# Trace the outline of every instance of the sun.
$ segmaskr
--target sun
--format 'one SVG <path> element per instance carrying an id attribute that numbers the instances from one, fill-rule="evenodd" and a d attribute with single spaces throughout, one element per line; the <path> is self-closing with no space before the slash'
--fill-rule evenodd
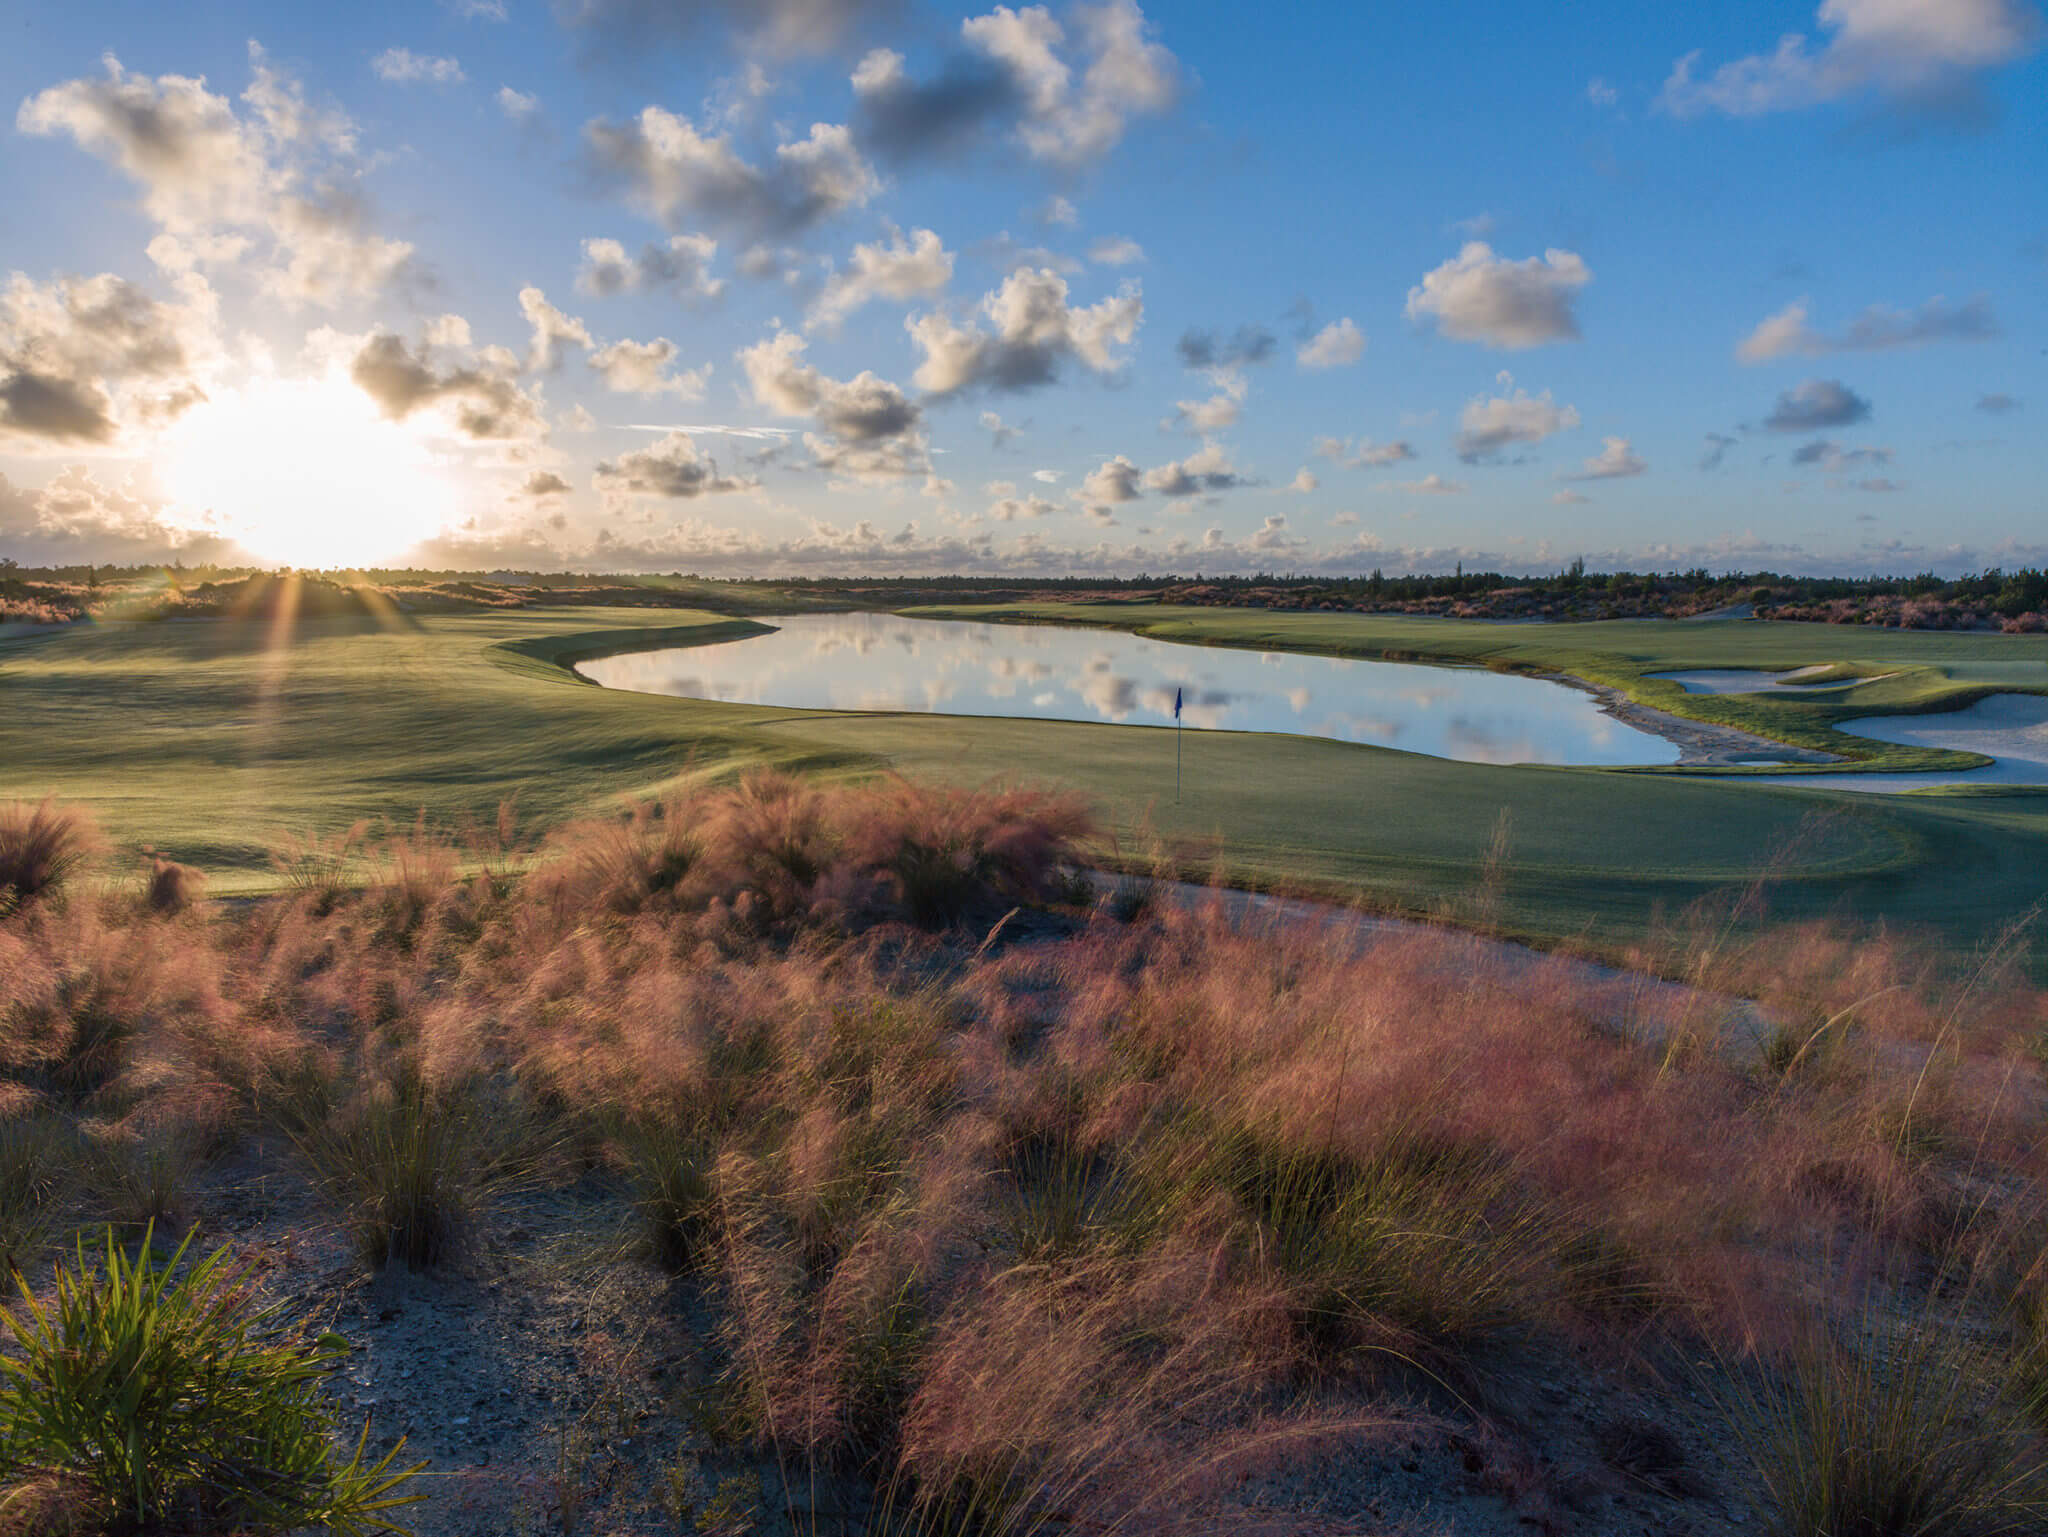
<path id="1" fill-rule="evenodd" d="M 262 560 L 311 570 L 372 566 L 392 559 L 446 526 L 457 502 L 453 485 L 420 433 L 380 417 L 369 400 L 345 379 L 331 377 L 301 380 L 266 380 L 218 393 L 191 410 L 166 435 L 155 464 L 178 515 L 234 541 Z"/>

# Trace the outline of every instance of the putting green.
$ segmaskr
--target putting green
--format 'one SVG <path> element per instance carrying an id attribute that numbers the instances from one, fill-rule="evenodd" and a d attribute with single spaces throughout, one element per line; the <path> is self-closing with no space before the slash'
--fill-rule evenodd
<path id="1" fill-rule="evenodd" d="M 1480 912 L 1527 936 L 1621 945 L 1693 899 L 1775 871 L 1773 909 L 1927 925 L 1954 946 L 1974 946 L 2040 897 L 2048 864 L 2048 793 L 1870 798 L 1611 771 L 1471 765 L 1305 737 L 1190 732 L 1182 800 L 1172 799 L 1172 733 L 1154 728 L 999 719 L 802 712 L 600 690 L 565 671 L 564 661 L 597 652 L 735 638 L 754 631 L 748 620 L 677 610 L 650 627 L 648 610 L 567 609 L 300 624 L 281 635 L 259 621 L 210 621 L 78 627 L 0 642 L 0 797 L 56 795 L 90 803 L 121 846 L 150 845 L 211 870 L 221 891 L 262 889 L 271 880 L 265 852 L 282 832 L 331 831 L 364 817 L 486 820 L 508 794 L 540 825 L 685 777 L 767 764 L 842 778 L 898 770 L 968 782 L 1005 778 L 1064 782 L 1093 797 L 1125 855 L 1154 840 L 1252 882 L 1349 891 L 1405 908 Z M 1692 666 L 1792 666 L 1829 659 L 1925 669 L 1922 697 L 1952 697 L 1982 686 L 1942 671 L 1984 660 L 1985 639 L 1880 635 L 1795 626 L 1637 625 L 1510 627 L 1197 610 L 1140 625 L 1125 608 L 1122 624 L 1161 636 L 1374 655 L 1388 650 L 1600 671 L 1581 657 L 1610 658 L 1611 675 Z M 1508 859 L 1487 891 L 1487 852 L 1505 815 Z"/>

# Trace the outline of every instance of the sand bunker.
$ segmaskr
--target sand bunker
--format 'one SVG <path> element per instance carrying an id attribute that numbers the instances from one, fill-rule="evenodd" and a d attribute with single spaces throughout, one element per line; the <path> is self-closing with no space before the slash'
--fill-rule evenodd
<path id="1" fill-rule="evenodd" d="M 1743 783 L 1893 792 L 1943 785 L 2048 785 L 2048 696 L 1999 693 L 1962 709 L 1938 714 L 1868 718 L 1843 722 L 1838 728 L 1845 733 L 1887 743 L 1975 752 L 1995 759 L 1991 766 L 1954 774 L 1831 774 L 1747 777 Z"/>
<path id="2" fill-rule="evenodd" d="M 1845 687 L 1868 680 L 1861 678 L 1845 679 L 1840 684 L 1820 685 L 1803 684 L 1803 680 L 1828 671 L 1834 664 L 1820 663 L 1785 672 L 1731 669 L 1704 669 L 1647 674 L 1649 677 L 1677 682 L 1685 692 L 1696 694 L 1721 694 L 1761 692 L 1779 688 L 1796 687 L 1809 694 L 1828 687 Z"/>

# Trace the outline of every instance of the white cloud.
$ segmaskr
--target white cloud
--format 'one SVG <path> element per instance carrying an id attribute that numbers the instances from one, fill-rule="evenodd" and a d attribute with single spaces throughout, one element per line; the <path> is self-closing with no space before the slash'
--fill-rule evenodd
<path id="1" fill-rule="evenodd" d="M 710 266 L 717 252 L 717 240 L 702 234 L 677 234 L 663 243 L 647 243 L 636 257 L 619 241 L 607 238 L 586 238 L 582 243 L 584 258 L 575 283 L 579 291 L 602 297 L 666 288 L 687 302 L 698 303 L 719 299 L 726 287 L 725 280 L 710 276 Z"/>
<path id="2" fill-rule="evenodd" d="M 621 340 L 591 352 L 587 365 L 601 375 L 608 390 L 617 393 L 631 393 L 646 396 L 668 393 L 685 400 L 702 400 L 711 365 L 675 374 L 669 371 L 679 353 L 675 344 L 665 337 L 645 343 Z"/>
<path id="3" fill-rule="evenodd" d="M 1562 488 L 1552 494 L 1549 501 L 1558 505 L 1574 505 L 1590 503 L 1591 498 L 1571 488 Z"/>
<path id="4" fill-rule="evenodd" d="M 1419 480 L 1406 482 L 1389 482 L 1381 484 L 1377 489 L 1384 492 L 1430 495 L 1452 495 L 1465 493 L 1469 488 L 1465 483 L 1449 480 L 1437 473 L 1432 472 Z"/>
<path id="5" fill-rule="evenodd" d="M 1980 341 L 1994 339 L 2001 333 L 1987 297 L 1980 294 L 1953 307 L 1939 294 L 1912 311 L 1874 304 L 1852 319 L 1840 335 L 1829 337 L 1810 326 L 1808 300 L 1800 299 L 1764 320 L 1737 346 L 1736 356 L 1745 363 L 1758 363 L 1789 356 L 1818 356 L 1832 353 L 1906 348 L 1943 340 Z"/>
<path id="6" fill-rule="evenodd" d="M 993 335 L 976 324 L 958 325 L 941 312 L 909 317 L 905 324 L 925 358 L 913 375 L 918 386 L 938 398 L 978 386 L 1000 391 L 1022 391 L 1055 381 L 1065 360 L 1074 359 L 1095 373 L 1112 374 L 1124 361 L 1113 349 L 1132 340 L 1144 314 L 1141 294 L 1135 282 L 1127 282 L 1116 295 L 1084 308 L 1070 305 L 1066 280 L 1048 269 L 1016 271 L 982 301 L 982 313 L 993 325 Z"/>
<path id="7" fill-rule="evenodd" d="M 591 156 L 601 171 L 624 181 L 634 201 L 658 221 L 673 226 L 687 214 L 733 227 L 753 237 L 793 234 L 848 209 L 865 205 L 880 189 L 879 179 L 859 152 L 845 126 L 813 123 L 807 137 L 779 144 L 771 161 L 758 167 L 740 157 L 725 134 L 705 135 L 686 119 L 651 104 L 622 125 L 601 119 L 587 123 L 583 134 Z"/>
<path id="8" fill-rule="evenodd" d="M 1895 104 L 1951 109 L 1973 105 L 1982 74 L 2031 54 L 2042 36 L 2039 16 L 2022 0 L 1823 0 L 1816 18 L 1827 39 L 1815 49 L 1801 33 L 1784 34 L 1774 51 L 1725 63 L 1704 79 L 1694 78 L 1699 51 L 1678 59 L 1658 99 L 1658 107 L 1682 117 L 1714 111 L 1739 117 L 1800 109 L 1870 93 Z"/>
<path id="9" fill-rule="evenodd" d="M 1618 104 L 1619 94 L 1615 87 L 1601 77 L 1595 77 L 1588 82 L 1586 90 L 1586 100 L 1595 107 L 1610 108 Z"/>
<path id="10" fill-rule="evenodd" d="M 1541 257 L 1516 261 L 1500 257 L 1483 241 L 1471 241 L 1451 260 L 1432 270 L 1408 295 L 1405 314 L 1413 322 L 1431 316 L 1444 336 L 1506 349 L 1522 349 L 1580 335 L 1573 307 L 1578 291 L 1591 280 L 1591 272 L 1577 253 L 1551 248 Z"/>
<path id="11" fill-rule="evenodd" d="M 1183 400 L 1176 403 L 1176 415 L 1170 424 L 1204 437 L 1235 425 L 1248 390 L 1248 381 L 1241 370 L 1225 366 L 1209 370 L 1212 381 L 1217 387 L 1217 393 L 1205 400 Z"/>
<path id="12" fill-rule="evenodd" d="M 480 20 L 503 23 L 509 18 L 505 0 L 444 0 L 459 18 L 470 20 Z"/>
<path id="13" fill-rule="evenodd" d="M 239 564 L 251 558 L 227 539 L 209 530 L 188 528 L 167 519 L 164 506 L 132 483 L 117 487 L 104 484 L 82 465 L 65 466 L 38 491 L 17 487 L 0 473 L 0 553 L 27 565 L 200 563 Z"/>
<path id="14" fill-rule="evenodd" d="M 344 115 L 310 105 L 297 81 L 273 68 L 260 46 L 250 44 L 251 83 L 240 98 L 248 113 L 238 116 L 228 98 L 208 91 L 204 79 L 131 74 L 108 54 L 105 78 L 69 80 L 26 99 L 17 113 L 17 129 L 31 135 L 67 135 L 88 151 L 114 164 L 142 188 L 144 210 L 164 233 L 150 247 L 161 265 L 189 270 L 231 262 L 282 300 L 327 305 L 376 293 L 408 266 L 413 247 L 366 232 L 354 124 Z M 267 261 L 249 262 L 245 255 L 258 235 L 268 244 Z"/>
<path id="15" fill-rule="evenodd" d="M 994 502 L 988 507 L 986 516 L 994 521 L 1003 522 L 1041 519 L 1058 511 L 1058 504 L 1044 497 L 1032 495 L 1024 498 L 1005 497 Z"/>
<path id="16" fill-rule="evenodd" d="M 1405 439 L 1379 445 L 1368 439 L 1326 437 L 1317 438 L 1314 446 L 1317 454 L 1346 468 L 1379 468 L 1417 458 L 1412 446 Z"/>
<path id="17" fill-rule="evenodd" d="M 1231 489 L 1245 483 L 1221 445 L 1209 440 L 1195 453 L 1181 460 L 1167 463 L 1145 472 L 1144 487 L 1169 497 L 1186 497 Z"/>
<path id="18" fill-rule="evenodd" d="M 1367 343 L 1365 335 L 1348 316 L 1324 327 L 1316 336 L 1297 349 L 1297 361 L 1300 366 L 1313 369 L 1327 369 L 1355 364 L 1364 353 Z"/>
<path id="19" fill-rule="evenodd" d="M 1144 12 L 1131 0 L 1108 0 L 1075 12 L 1081 35 L 1079 53 L 1087 60 L 1077 87 L 1074 66 L 1059 55 L 1067 33 L 1045 8 L 997 6 L 988 14 L 962 21 L 964 41 L 1006 69 L 1024 109 L 1017 133 L 1033 158 L 1073 167 L 1100 159 L 1121 140 L 1129 117 L 1166 111 L 1178 92 L 1178 64 L 1171 52 L 1148 38 Z"/>
<path id="20" fill-rule="evenodd" d="M 1318 477 L 1305 466 L 1300 468 L 1287 489 L 1305 494 L 1314 492 L 1319 489 L 1320 483 Z"/>
<path id="21" fill-rule="evenodd" d="M 203 277 L 188 271 L 175 279 L 183 302 L 167 305 L 113 273 L 38 284 L 17 271 L 0 291 L 0 443 L 18 451 L 113 446 L 132 429 L 162 425 L 199 401 L 219 356 L 217 301 Z"/>
<path id="22" fill-rule="evenodd" d="M 1119 455 L 1104 462 L 1084 478 L 1080 486 L 1072 495 L 1086 507 L 1097 508 L 1129 502 L 1142 496 L 1141 482 L 1142 474 L 1138 466 L 1125 456 Z"/>
<path id="23" fill-rule="evenodd" d="M 542 289 L 529 285 L 518 292 L 519 305 L 532 331 L 527 367 L 536 372 L 552 371 L 560 363 L 558 348 L 565 343 L 589 350 L 595 345 L 590 333 L 582 320 L 567 315 L 547 301 Z"/>
<path id="24" fill-rule="evenodd" d="M 393 83 L 457 84 L 467 79 L 456 58 L 418 55 L 403 47 L 391 47 L 372 60 L 372 69 L 380 79 Z"/>
<path id="25" fill-rule="evenodd" d="M 737 354 L 757 402 L 781 415 L 811 419 L 821 430 L 803 438 L 818 466 L 864 480 L 894 480 L 913 473 L 930 473 L 930 449 L 921 429 L 922 411 L 897 385 L 866 370 L 848 381 L 834 380 L 803 360 L 807 345 L 800 335 L 784 331 Z"/>
<path id="26" fill-rule="evenodd" d="M 537 95 L 521 92 L 508 85 L 501 85 L 494 98 L 500 110 L 506 117 L 515 121 L 528 120 L 539 108 L 539 99 Z"/>
<path id="27" fill-rule="evenodd" d="M 1088 259 L 1098 265 L 1125 266 L 1145 261 L 1145 254 L 1141 245 L 1134 240 L 1121 236 L 1100 238 L 1089 248 Z"/>
<path id="28" fill-rule="evenodd" d="M 1008 423 L 994 410 L 983 410 L 978 419 L 980 425 L 991 434 L 991 447 L 1001 449 L 1020 435 L 1020 429 Z"/>
<path id="29" fill-rule="evenodd" d="M 1604 437 L 1602 452 L 1586 459 L 1580 472 L 1571 478 L 1579 480 L 1589 480 L 1633 477 L 1645 473 L 1649 466 L 1632 451 L 1629 439 L 1621 437 Z"/>
<path id="30" fill-rule="evenodd" d="M 1578 427 L 1581 418 L 1574 407 L 1555 404 L 1549 391 L 1536 398 L 1521 389 L 1513 389 L 1513 379 L 1502 373 L 1499 383 L 1512 394 L 1472 398 L 1462 410 L 1454 446 L 1459 457 L 1469 463 L 1491 458 L 1512 445 L 1537 443 L 1558 432 Z"/>
<path id="31" fill-rule="evenodd" d="M 856 244 L 846 270 L 833 272 L 810 311 L 813 323 L 829 329 L 838 325 L 848 315 L 875 299 L 884 298 L 905 302 L 941 294 L 953 276 L 955 258 L 933 230 L 914 229 L 907 244 L 900 232 L 892 232 L 889 242 Z"/>
<path id="32" fill-rule="evenodd" d="M 714 461 L 699 453 L 688 434 L 672 431 L 651 446 L 597 464 L 592 484 L 614 507 L 635 497 L 682 499 L 746 489 L 758 484 L 753 478 L 720 476 Z"/>
<path id="33" fill-rule="evenodd" d="M 488 349 L 476 363 L 437 367 L 428 344 L 413 352 L 398 336 L 379 331 L 362 342 L 349 361 L 350 377 L 388 420 L 403 421 L 426 409 L 442 410 L 454 431 L 476 442 L 534 442 L 546 434 L 539 396 L 520 390 L 513 376 L 518 362 L 502 349 Z"/>

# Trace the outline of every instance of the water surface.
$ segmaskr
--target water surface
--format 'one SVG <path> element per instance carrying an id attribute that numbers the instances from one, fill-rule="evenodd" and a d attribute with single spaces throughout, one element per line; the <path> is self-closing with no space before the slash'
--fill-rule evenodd
<path id="1" fill-rule="evenodd" d="M 608 687 L 721 701 L 809 709 L 922 712 L 1171 726 L 1176 690 L 1180 690 L 1186 728 L 1276 732 L 1366 743 L 1468 762 L 1603 765 L 1671 764 L 1679 757 L 1675 745 L 1604 715 L 1590 695 L 1555 683 L 1491 671 L 1174 644 L 1103 630 L 910 619 L 877 613 L 767 617 L 776 633 L 742 640 L 613 656 L 579 663 L 577 672 Z"/>

